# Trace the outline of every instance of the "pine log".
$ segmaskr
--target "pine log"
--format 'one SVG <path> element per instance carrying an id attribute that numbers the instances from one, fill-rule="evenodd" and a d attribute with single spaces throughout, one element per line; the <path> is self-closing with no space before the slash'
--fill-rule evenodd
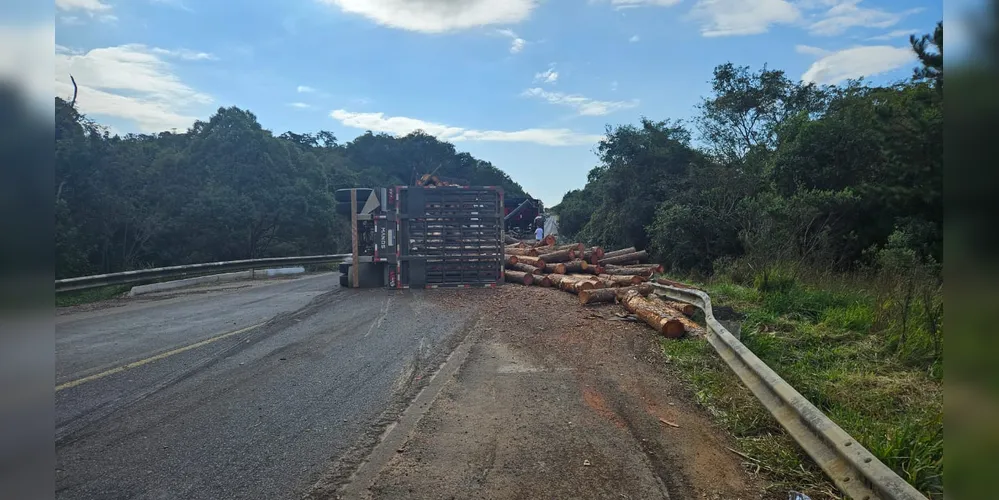
<path id="1" fill-rule="evenodd" d="M 504 259 L 506 267 L 507 266 L 513 266 L 522 260 L 518 256 L 514 255 L 505 255 L 505 259 Z"/>
<path id="2" fill-rule="evenodd" d="M 622 302 L 627 309 L 645 322 L 659 333 L 669 338 L 677 338 L 683 335 L 685 328 L 684 324 L 680 321 L 672 317 L 663 315 L 662 311 L 637 291 L 632 290 L 626 293 L 622 300 Z"/>
<path id="3" fill-rule="evenodd" d="M 614 264 L 635 263 L 644 261 L 648 259 L 648 255 L 646 251 L 642 251 L 626 254 L 610 257 L 606 257 L 600 260 L 599 264 L 603 265 Z"/>
<path id="4" fill-rule="evenodd" d="M 594 265 L 598 265 L 601 257 L 594 252 L 593 249 L 586 249 L 583 253 L 582 259 Z"/>
<path id="5" fill-rule="evenodd" d="M 665 301 L 658 297 L 650 297 L 649 299 L 650 303 L 662 313 L 664 317 L 668 315 L 670 317 L 682 323 L 686 332 L 690 332 L 703 333 L 703 328 L 699 325 L 691 320 L 681 311 L 674 308 L 670 305 L 672 301 Z"/>
<path id="6" fill-rule="evenodd" d="M 584 290 L 589 290 L 600 287 L 600 284 L 594 280 L 580 279 L 575 279 L 571 278 L 571 275 L 565 275 L 567 278 L 563 278 L 559 284 L 559 288 L 565 291 L 576 294 Z"/>
<path id="7" fill-rule="evenodd" d="M 542 270 L 531 265 L 520 262 L 512 265 L 505 266 L 509 269 L 522 272 L 525 272 L 536 275 L 543 274 Z"/>
<path id="8" fill-rule="evenodd" d="M 637 275 L 622 275 L 600 274 L 598 278 L 614 283 L 614 286 L 623 287 L 640 284 L 646 281 L 646 279 Z"/>
<path id="9" fill-rule="evenodd" d="M 603 258 L 615 257 L 621 255 L 633 253 L 637 252 L 637 250 L 634 246 L 622 249 L 616 250 L 604 253 Z"/>
<path id="10" fill-rule="evenodd" d="M 699 288 L 683 283 L 671 280 L 664 278 L 660 278 L 656 280 L 656 282 L 663 285 L 671 286 L 679 288 L 691 289 L 696 290 L 700 290 Z"/>
<path id="11" fill-rule="evenodd" d="M 684 314 L 685 316 L 690 317 L 694 315 L 696 311 L 696 307 L 692 304 L 687 303 L 678 301 L 668 301 L 664 300 L 665 305 Z"/>
<path id="12" fill-rule="evenodd" d="M 504 242 L 507 244 L 515 244 L 522 243 L 521 241 L 514 237 L 509 235 L 504 235 Z"/>
<path id="13" fill-rule="evenodd" d="M 537 256 L 538 254 L 537 250 L 530 248 L 505 248 L 505 253 L 510 255 L 525 256 Z"/>
<path id="14" fill-rule="evenodd" d="M 546 263 L 550 263 L 567 262 L 573 260 L 576 256 L 576 250 L 571 248 L 570 249 L 560 250 L 543 254 L 543 258 Z"/>
<path id="15" fill-rule="evenodd" d="M 516 243 L 509 243 L 505 245 L 505 248 L 527 248 L 529 245 L 521 241 L 516 241 Z"/>
<path id="16" fill-rule="evenodd" d="M 586 261 L 582 260 L 572 260 L 561 264 L 564 266 L 564 273 L 574 273 L 585 272 L 590 266 Z"/>
<path id="17" fill-rule="evenodd" d="M 524 272 L 509 270 L 505 270 L 504 274 L 506 281 L 516 283 L 527 285 L 531 285 L 533 282 L 533 274 Z"/>
<path id="18" fill-rule="evenodd" d="M 563 245 L 557 246 L 546 247 L 543 249 L 539 248 L 539 254 L 544 254 L 556 251 L 566 250 L 570 249 L 574 250 L 578 252 L 582 252 L 585 250 L 584 246 L 580 243 L 574 243 L 572 244 Z"/>
<path id="19" fill-rule="evenodd" d="M 605 274 L 614 275 L 639 276 L 645 278 L 649 278 L 655 273 L 650 269 L 643 269 L 623 268 L 616 266 L 605 266 L 603 269 Z"/>
<path id="20" fill-rule="evenodd" d="M 524 263 L 530 265 L 539 269 L 544 269 L 547 263 L 546 259 L 543 259 L 539 257 L 525 256 L 518 256 L 518 262 Z"/>
<path id="21" fill-rule="evenodd" d="M 537 286 L 544 287 L 552 287 L 553 283 L 551 279 L 546 275 L 541 275 L 540 279 L 535 277 L 533 284 Z"/>
<path id="22" fill-rule="evenodd" d="M 546 277 L 551 283 L 553 287 L 560 288 L 561 283 L 569 277 L 563 274 L 548 274 Z"/>
<path id="23" fill-rule="evenodd" d="M 652 269 L 656 273 L 662 273 L 664 269 L 661 264 L 651 263 L 644 264 L 631 264 L 618 266 L 620 267 L 632 269 Z"/>
<path id="24" fill-rule="evenodd" d="M 550 235 L 543 237 L 542 241 L 537 241 L 532 245 L 536 248 L 538 247 L 549 246 L 554 246 L 556 242 L 555 236 Z"/>
<path id="25" fill-rule="evenodd" d="M 616 300 L 621 300 L 632 290 L 636 291 L 642 296 L 648 296 L 652 291 L 652 286 L 648 284 L 644 284 L 621 288 L 611 288 L 587 290 L 578 292 L 580 304 L 588 304 L 608 302 L 613 302 Z"/>

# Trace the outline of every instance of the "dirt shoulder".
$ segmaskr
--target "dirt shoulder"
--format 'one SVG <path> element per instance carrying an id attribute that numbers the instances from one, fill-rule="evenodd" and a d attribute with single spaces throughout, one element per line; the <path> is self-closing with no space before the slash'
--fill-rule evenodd
<path id="1" fill-rule="evenodd" d="M 572 295 L 552 289 L 505 286 L 483 310 L 482 327 L 472 338 L 467 358 L 454 377 L 447 381 L 432 405 L 388 463 L 377 474 L 367 493 L 376 498 L 704 498 L 737 499 L 763 498 L 760 480 L 746 472 L 737 456 L 726 448 L 733 446 L 731 440 L 696 403 L 693 392 L 679 381 L 662 354 L 660 340 L 644 324 L 608 320 L 621 306 L 581 307 Z"/>

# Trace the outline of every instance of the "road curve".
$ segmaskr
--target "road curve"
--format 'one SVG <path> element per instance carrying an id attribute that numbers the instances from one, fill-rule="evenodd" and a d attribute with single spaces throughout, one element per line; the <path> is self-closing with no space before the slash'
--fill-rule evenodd
<path id="1" fill-rule="evenodd" d="M 297 498 L 334 462 L 358 444 L 373 441 L 387 411 L 401 410 L 423 380 L 470 330 L 478 314 L 473 301 L 448 301 L 449 291 L 340 290 L 336 275 L 321 275 L 236 289 L 195 293 L 96 311 L 61 315 L 56 319 L 56 492 L 59 499 L 164 499 Z"/>

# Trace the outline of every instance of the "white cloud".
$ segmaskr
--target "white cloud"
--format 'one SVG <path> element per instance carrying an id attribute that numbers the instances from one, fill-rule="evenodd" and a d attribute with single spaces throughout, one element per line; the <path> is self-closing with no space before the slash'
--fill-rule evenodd
<path id="1" fill-rule="evenodd" d="M 501 29 L 496 32 L 512 39 L 510 50 L 510 52 L 515 54 L 521 52 L 526 44 L 526 41 L 518 36 L 516 33 L 511 30 L 507 29 Z"/>
<path id="2" fill-rule="evenodd" d="M 362 16 L 382 25 L 395 28 L 428 33 L 438 33 L 498 24 L 513 24 L 527 19 L 537 4 L 537 0 L 319 0 L 338 7 L 345 12 Z"/>
<path id="3" fill-rule="evenodd" d="M 560 105 L 576 109 L 579 115 L 586 116 L 603 116 L 617 111 L 636 107 L 639 103 L 639 100 L 623 101 L 602 101 L 596 100 L 579 95 L 567 94 L 559 92 L 550 92 L 540 88 L 532 88 L 524 91 L 523 96 L 540 98 L 552 104 Z"/>
<path id="4" fill-rule="evenodd" d="M 830 8 L 820 16 L 820 20 L 813 23 L 809 26 L 810 33 L 815 35 L 830 36 L 840 35 L 847 30 L 854 27 L 873 28 L 888 28 L 895 25 L 907 16 L 922 11 L 921 7 L 901 12 L 888 12 L 880 9 L 860 7 L 861 0 L 823 0 Z"/>
<path id="5" fill-rule="evenodd" d="M 405 117 L 387 117 L 382 113 L 358 113 L 339 109 L 331 112 L 330 116 L 344 125 L 354 128 L 376 132 L 383 132 L 399 136 L 408 134 L 417 130 L 421 130 L 442 140 L 453 141 L 526 142 L 554 146 L 590 145 L 604 138 L 600 135 L 578 133 L 568 129 L 527 129 L 514 131 L 477 130 L 451 126 Z"/>
<path id="6" fill-rule="evenodd" d="M 767 32 L 771 25 L 794 23 L 800 19 L 801 13 L 797 7 L 786 0 L 698 0 L 690 12 L 690 18 L 701 23 L 701 35 L 707 37 L 760 34 Z"/>
<path id="7" fill-rule="evenodd" d="M 617 9 L 622 9 L 639 7 L 644 6 L 662 6 L 666 7 L 675 5 L 681 2 L 683 0 L 611 0 L 611 4 Z"/>
<path id="8" fill-rule="evenodd" d="M 11 81 L 23 90 L 33 103 L 46 110 L 51 110 L 53 105 L 52 96 L 52 72 L 55 47 L 55 28 L 51 20 L 46 23 L 33 26 L 0 26 L 0 46 L 5 47 L 0 52 L 0 79 Z"/>
<path id="9" fill-rule="evenodd" d="M 616 80 L 611 82 L 610 87 L 611 91 L 617 91 L 619 83 Z"/>
<path id="10" fill-rule="evenodd" d="M 111 116 L 131 121 L 143 132 L 157 132 L 172 129 L 187 129 L 212 101 L 211 97 L 188 86 L 173 72 L 172 66 L 160 57 L 159 50 L 139 44 L 92 49 L 86 53 L 72 52 L 61 47 L 55 54 L 55 94 L 68 99 L 73 93 L 70 75 L 74 76 L 79 87 L 77 105 L 84 114 Z"/>
<path id="11" fill-rule="evenodd" d="M 308 86 L 303 85 L 299 85 L 296 90 L 299 93 L 313 93 L 317 90 L 313 88 Z"/>
<path id="12" fill-rule="evenodd" d="M 640 39 L 639 35 L 636 34 L 631 37 L 630 36 L 629 42 L 634 43 L 639 41 Z"/>
<path id="13" fill-rule="evenodd" d="M 293 103 L 289 103 L 289 106 L 300 109 L 308 109 L 312 108 L 312 105 L 306 103 L 300 102 L 291 102 Z"/>
<path id="14" fill-rule="evenodd" d="M 868 38 L 867 40 L 872 41 L 882 41 L 905 37 L 903 38 L 907 38 L 911 35 L 919 32 L 919 30 L 911 29 L 905 29 L 903 30 L 895 30 L 888 33 Z"/>
<path id="15" fill-rule="evenodd" d="M 816 47 L 805 45 L 796 45 L 794 50 L 798 53 L 809 55 L 818 56 L 822 56 L 827 55 L 830 51 Z"/>
<path id="16" fill-rule="evenodd" d="M 59 21 L 63 24 L 72 26 L 77 25 L 82 25 L 83 21 L 77 16 L 58 16 Z"/>
<path id="17" fill-rule="evenodd" d="M 153 48 L 150 50 L 154 53 L 165 56 L 178 58 L 191 61 L 202 60 L 216 60 L 217 58 L 213 55 L 209 53 L 193 51 L 188 49 L 177 49 L 173 50 L 158 48 Z"/>
<path id="18" fill-rule="evenodd" d="M 831 53 L 816 61 L 801 77 L 802 81 L 822 84 L 836 84 L 846 80 L 879 74 L 902 67 L 913 62 L 916 57 L 910 47 L 866 46 L 855 47 Z"/>
<path id="19" fill-rule="evenodd" d="M 66 11 L 77 10 L 81 10 L 91 12 L 102 12 L 111 10 L 111 6 L 102 2 L 99 0 L 56 0 L 55 3 L 57 9 Z"/>
<path id="20" fill-rule="evenodd" d="M 549 69 L 543 72 L 536 73 L 534 76 L 534 81 L 549 84 L 555 84 L 559 77 L 559 73 L 553 69 L 555 67 L 550 67 Z"/>

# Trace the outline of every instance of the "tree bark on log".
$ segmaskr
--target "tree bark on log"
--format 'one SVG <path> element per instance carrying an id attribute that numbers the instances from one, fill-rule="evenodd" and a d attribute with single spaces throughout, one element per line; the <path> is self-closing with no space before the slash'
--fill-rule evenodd
<path id="1" fill-rule="evenodd" d="M 611 282 L 617 287 L 628 287 L 628 286 L 641 284 L 647 280 L 642 277 L 637 275 L 621 275 L 599 274 L 598 277 L 603 280 Z"/>
<path id="2" fill-rule="evenodd" d="M 566 274 L 573 280 L 589 282 L 594 286 L 592 287 L 597 289 L 606 287 L 603 281 L 595 276 L 587 274 L 575 273 Z"/>
<path id="3" fill-rule="evenodd" d="M 637 252 L 637 249 L 634 247 L 627 247 L 629 248 L 620 249 L 604 253 L 603 258 L 607 258 L 614 257 L 621 255 L 633 253 Z"/>
<path id="4" fill-rule="evenodd" d="M 547 261 L 539 257 L 523 256 L 518 256 L 518 262 L 524 263 L 530 265 L 539 269 L 543 269 L 546 267 Z"/>
<path id="5" fill-rule="evenodd" d="M 602 257 L 598 255 L 591 249 L 586 249 L 582 254 L 582 259 L 587 261 L 589 263 L 594 265 L 598 265 L 601 258 Z"/>
<path id="6" fill-rule="evenodd" d="M 685 328 L 684 324 L 678 320 L 667 315 L 663 315 L 663 312 L 651 302 L 636 291 L 628 291 L 623 298 L 622 302 L 627 309 L 645 322 L 659 333 L 669 338 L 677 338 L 683 335 Z"/>
<path id="7" fill-rule="evenodd" d="M 694 315 L 696 311 L 696 307 L 692 304 L 687 303 L 678 301 L 671 301 L 663 300 L 666 306 L 678 311 L 685 315 L 685 316 L 690 317 Z"/>
<path id="8" fill-rule="evenodd" d="M 509 235 L 504 235 L 504 242 L 507 244 L 515 244 L 522 243 L 521 241 L 514 237 Z"/>
<path id="9" fill-rule="evenodd" d="M 536 276 L 533 284 L 537 286 L 544 287 L 548 288 L 553 286 L 552 280 L 546 275 L 541 275 L 540 279 Z"/>
<path id="10" fill-rule="evenodd" d="M 506 248 L 505 253 L 509 255 L 526 256 L 538 256 L 538 250 L 531 248 Z"/>
<path id="11" fill-rule="evenodd" d="M 603 265 L 614 264 L 620 264 L 638 262 L 646 261 L 648 257 L 647 251 L 642 251 L 626 254 L 610 257 L 606 257 L 600 260 L 599 264 Z"/>
<path id="12" fill-rule="evenodd" d="M 526 285 L 531 285 L 533 281 L 533 274 L 524 272 L 509 270 L 505 270 L 504 274 L 506 281 Z"/>
<path id="13" fill-rule="evenodd" d="M 552 263 L 567 262 L 573 260 L 576 256 L 576 250 L 569 248 L 571 249 L 560 250 L 543 254 L 543 258 L 546 263 Z"/>
<path id="14" fill-rule="evenodd" d="M 658 278 L 656 282 L 664 285 L 687 289 L 700 290 L 699 288 L 683 283 L 671 280 L 664 278 Z"/>
<path id="15" fill-rule="evenodd" d="M 550 247 L 546 247 L 543 249 L 539 248 L 539 254 L 546 254 L 551 252 L 571 249 L 580 252 L 584 251 L 584 246 L 580 243 L 574 243 L 570 244 Z"/>
<path id="16" fill-rule="evenodd" d="M 602 285 L 594 280 L 580 279 L 573 279 L 568 275 L 564 275 L 569 279 L 562 279 L 559 285 L 560 289 L 577 295 L 580 291 L 589 290 L 596 288 L 598 288 Z"/>
<path id="17" fill-rule="evenodd" d="M 699 325 L 691 320 L 681 311 L 671 306 L 671 301 L 665 301 L 657 297 L 650 297 L 649 300 L 652 305 L 662 312 L 665 312 L 664 316 L 668 315 L 672 318 L 682 323 L 686 332 L 704 333 L 704 329 Z"/>
<path id="18" fill-rule="evenodd" d="M 557 288 L 561 288 L 561 282 L 569 278 L 563 274 L 550 274 L 546 276 L 550 281 L 553 287 Z"/>
<path id="19" fill-rule="evenodd" d="M 549 235 L 544 237 L 540 242 L 536 241 L 533 245 L 534 247 L 553 246 L 556 242 L 555 236 Z"/>
<path id="20" fill-rule="evenodd" d="M 648 284 L 643 284 L 622 288 L 614 288 L 596 289 L 581 291 L 578 293 L 580 303 L 584 305 L 596 303 L 613 302 L 616 300 L 623 300 L 627 293 L 633 290 L 637 292 L 642 296 L 648 296 L 652 291 L 652 286 Z"/>
<path id="21" fill-rule="evenodd" d="M 662 265 L 653 263 L 647 263 L 645 264 L 631 264 L 616 266 L 617 267 L 632 269 L 652 269 L 656 273 L 662 273 L 664 269 Z"/>
<path id="22" fill-rule="evenodd" d="M 520 262 L 520 258 L 518 256 L 514 255 L 507 255 L 509 254 L 505 255 L 504 261 L 506 266 L 513 266 Z"/>
<path id="23" fill-rule="evenodd" d="M 606 266 L 603 268 L 604 274 L 615 275 L 638 276 L 646 278 L 650 278 L 654 273 L 651 269 L 641 269 L 623 268 L 616 266 Z"/>
<path id="24" fill-rule="evenodd" d="M 564 267 L 564 273 L 577 273 L 586 271 L 590 266 L 586 261 L 582 260 L 575 260 L 562 263 Z"/>
<path id="25" fill-rule="evenodd" d="M 542 270 L 528 264 L 518 262 L 517 264 L 505 266 L 509 269 L 517 271 L 524 272 L 536 275 L 543 274 Z"/>

